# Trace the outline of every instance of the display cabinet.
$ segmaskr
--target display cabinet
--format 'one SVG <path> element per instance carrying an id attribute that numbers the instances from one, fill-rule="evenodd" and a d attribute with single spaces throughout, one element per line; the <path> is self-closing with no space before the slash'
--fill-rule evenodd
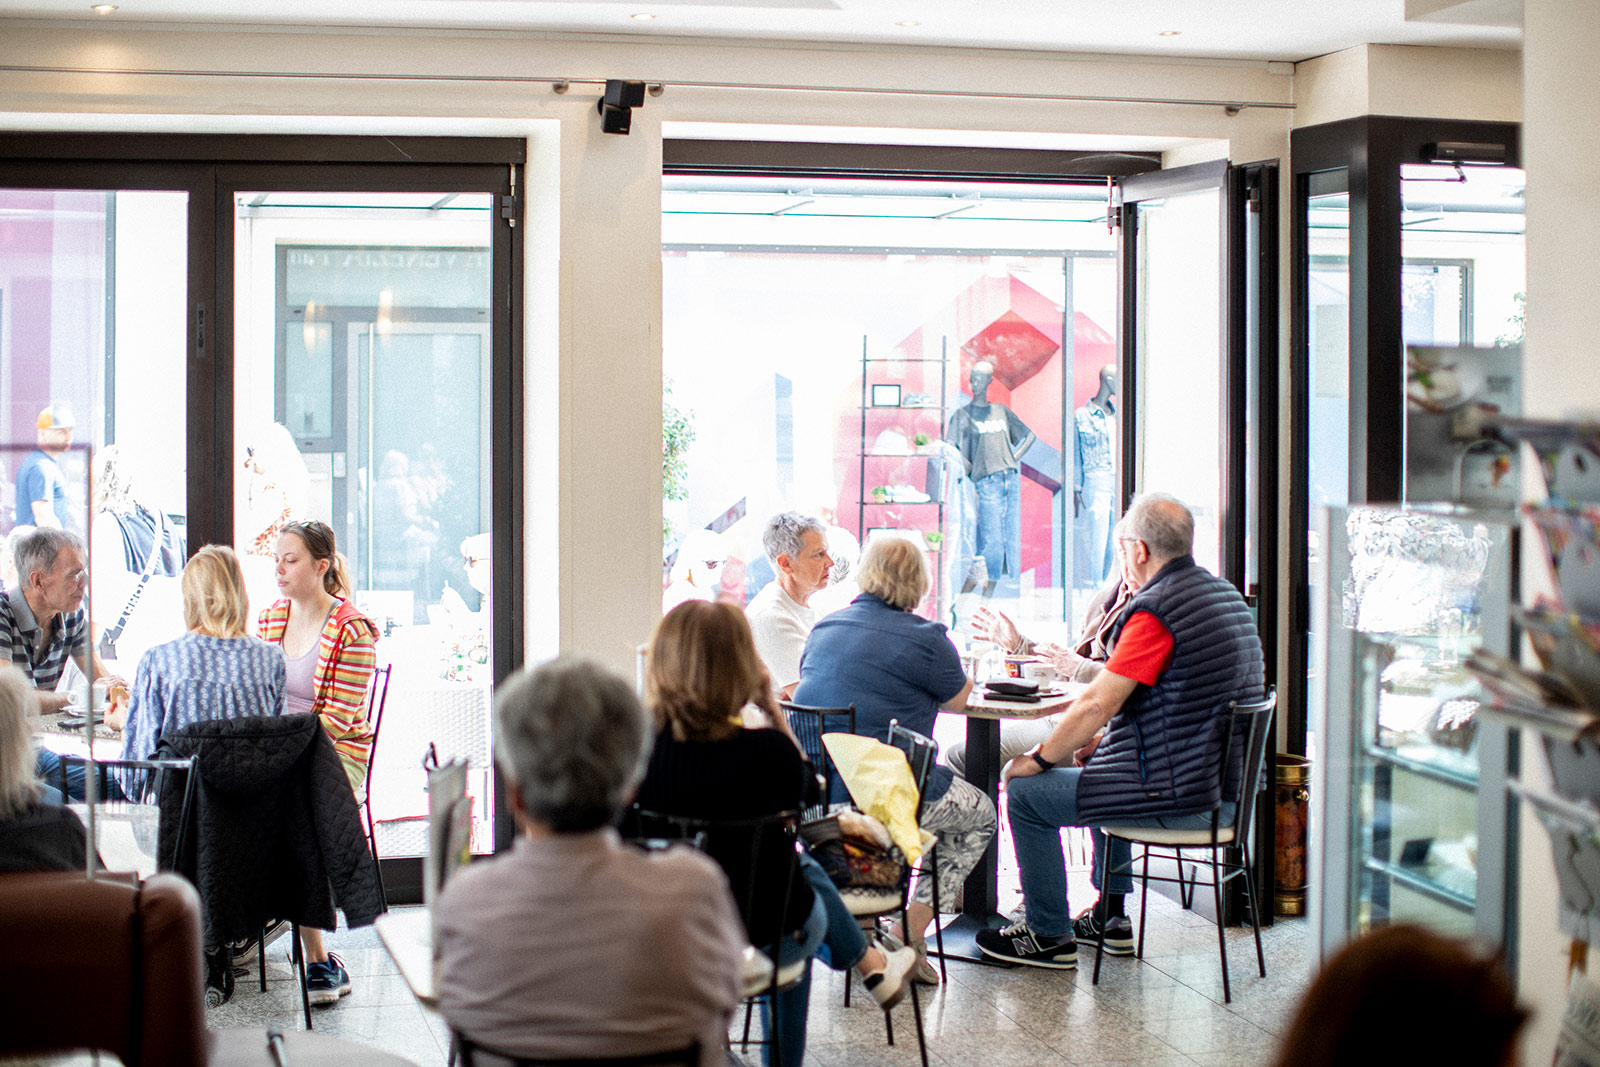
<path id="1" fill-rule="evenodd" d="M 1406 921 L 1503 945 L 1512 908 L 1515 837 L 1505 784 L 1516 758 L 1506 728 L 1479 715 L 1484 694 L 1465 663 L 1479 649 L 1504 655 L 1509 643 L 1515 537 L 1507 516 L 1417 508 L 1360 506 L 1328 509 L 1320 539 L 1323 573 L 1318 619 L 1320 692 L 1313 692 L 1313 740 L 1321 755 L 1313 788 L 1316 874 L 1311 878 L 1313 911 L 1324 953 L 1375 927 Z"/>

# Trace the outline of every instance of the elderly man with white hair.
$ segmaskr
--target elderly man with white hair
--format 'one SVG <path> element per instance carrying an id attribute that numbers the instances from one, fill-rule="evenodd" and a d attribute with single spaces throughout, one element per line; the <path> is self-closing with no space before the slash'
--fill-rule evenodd
<path id="1" fill-rule="evenodd" d="M 800 661 L 817 616 L 808 603 L 813 595 L 827 585 L 833 561 L 827 546 L 827 528 L 821 520 L 792 510 L 772 516 L 762 534 L 763 547 L 776 573 L 776 579 L 762 590 L 747 605 L 746 612 L 755 640 L 756 648 L 769 673 L 773 688 L 780 699 L 790 699 L 800 678 Z"/>
<path id="2" fill-rule="evenodd" d="M 629 684 L 587 661 L 564 657 L 513 677 L 500 691 L 494 710 L 495 757 L 508 781 L 518 836 L 512 851 L 462 870 L 450 881 L 436 908 L 436 943 L 440 952 L 439 1008 L 452 1027 L 489 1052 L 544 1061 L 650 1055 L 699 1045 L 704 1067 L 721 1065 L 727 1021 L 740 1000 L 739 972 L 746 936 L 725 877 L 713 859 L 685 848 L 650 854 L 624 845 L 612 827 L 642 778 L 652 738 L 646 714 Z"/>
<path id="3" fill-rule="evenodd" d="M 1070 826 L 1134 825 L 1191 828 L 1209 826 L 1217 782 L 1217 764 L 1205 756 L 1218 735 L 1216 721 L 1231 702 L 1260 699 L 1264 684 L 1263 653 L 1252 613 L 1235 587 L 1196 564 L 1192 556 L 1193 518 L 1188 508 L 1170 495 L 1153 493 L 1138 497 L 1127 511 L 1120 539 L 1125 574 L 1136 592 L 1113 632 L 1110 658 L 1045 741 L 1007 763 L 1001 775 L 1008 795 L 1007 810 L 1023 888 L 1026 919 L 999 930 L 980 930 L 976 943 L 986 955 L 1009 962 L 1062 970 L 1076 967 L 1076 942 L 1103 942 L 1107 954 L 1132 955 L 1135 946 L 1123 903 L 1132 881 L 1126 873 L 1103 881 L 1101 836 L 1097 833 L 1092 881 L 1103 889 L 1097 907 L 1074 920 L 1069 909 L 1059 828 Z M 1110 871 L 1127 865 L 1131 846 L 1112 837 L 1109 852 Z"/>

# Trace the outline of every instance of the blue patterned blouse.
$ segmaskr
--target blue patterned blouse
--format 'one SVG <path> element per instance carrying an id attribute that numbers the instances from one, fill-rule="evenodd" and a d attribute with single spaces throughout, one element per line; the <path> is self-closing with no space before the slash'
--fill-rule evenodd
<path id="1" fill-rule="evenodd" d="M 254 637 L 220 638 L 188 632 L 177 639 L 148 649 L 138 664 L 124 736 L 123 759 L 150 759 L 164 733 L 201 721 L 284 713 L 285 661 L 278 647 Z"/>

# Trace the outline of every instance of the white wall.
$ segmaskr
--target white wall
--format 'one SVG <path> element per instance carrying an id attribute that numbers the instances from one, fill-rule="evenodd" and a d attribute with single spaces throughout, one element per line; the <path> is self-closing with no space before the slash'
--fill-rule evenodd
<path id="1" fill-rule="evenodd" d="M 1600 172 L 1600 75 L 1593 58 L 1600 45 L 1600 6 L 1563 0 L 1525 0 L 1524 88 L 1528 118 L 1523 131 L 1523 158 L 1528 177 L 1527 206 L 1528 273 L 1524 403 L 1530 416 L 1561 418 L 1600 415 L 1600 373 L 1594 369 L 1595 297 L 1600 290 L 1600 206 L 1595 199 L 1595 175 Z M 1529 1064 L 1550 1063 L 1566 986 L 1567 943 L 1557 930 L 1557 892 L 1550 843 L 1531 809 L 1524 805 L 1521 859 L 1522 907 L 1518 966 L 1523 993 L 1537 1009 L 1525 1051 Z M 1524 737 L 1524 776 L 1539 785 L 1546 769 L 1537 739 Z M 1534 581 L 1538 576 L 1525 572 L 1525 586 Z M 1532 553 L 1524 554 L 1530 573 Z"/>

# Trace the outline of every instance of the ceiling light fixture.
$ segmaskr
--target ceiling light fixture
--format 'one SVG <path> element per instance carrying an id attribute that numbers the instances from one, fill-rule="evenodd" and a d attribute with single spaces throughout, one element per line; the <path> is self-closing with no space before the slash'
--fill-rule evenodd
<path id="1" fill-rule="evenodd" d="M 1182 31 L 1172 30 L 1165 30 L 1159 32 L 1158 36 L 1165 37 L 1173 37 L 1181 35 Z"/>
<path id="2" fill-rule="evenodd" d="M 644 21 L 649 21 L 657 18 L 654 14 L 646 12 L 638 12 L 640 13 L 635 13 L 630 16 L 633 20 Z"/>
<path id="3" fill-rule="evenodd" d="M 896 25 L 903 28 L 914 28 L 920 26 L 920 22 L 913 20 L 906 20 L 902 21 L 898 21 Z"/>
<path id="4" fill-rule="evenodd" d="M 91 10 L 98 15 L 108 15 L 118 10 L 118 5 L 106 3 L 97 4 L 91 5 Z"/>

